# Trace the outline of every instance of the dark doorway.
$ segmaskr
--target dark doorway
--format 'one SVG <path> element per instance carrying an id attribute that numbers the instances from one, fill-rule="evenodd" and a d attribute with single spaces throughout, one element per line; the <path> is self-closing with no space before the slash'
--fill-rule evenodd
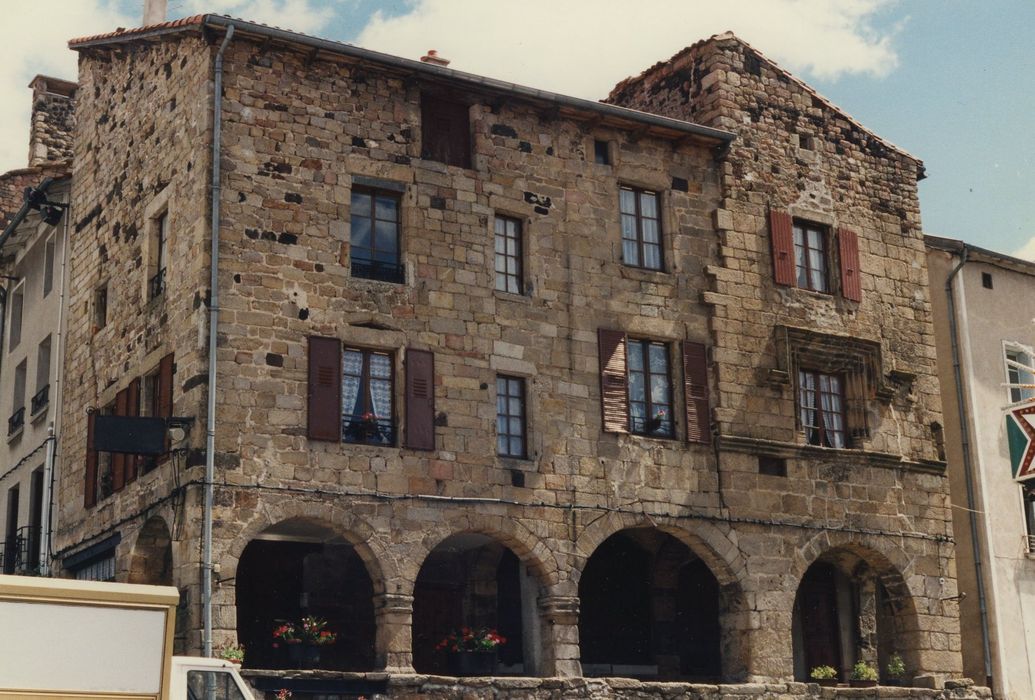
<path id="1" fill-rule="evenodd" d="M 455 655 L 449 650 L 436 648 L 447 635 L 464 628 L 496 630 L 507 641 L 496 649 L 496 674 L 535 674 L 533 663 L 525 655 L 526 641 L 522 611 L 524 599 L 537 597 L 537 585 L 531 587 L 519 558 L 508 548 L 488 536 L 475 533 L 464 533 L 447 538 L 430 553 L 421 567 L 415 586 L 413 620 L 413 664 L 418 673 L 452 675 L 457 672 Z"/>
<path id="2" fill-rule="evenodd" d="M 236 578 L 236 595 L 238 640 L 245 648 L 245 666 L 249 668 L 291 668 L 296 666 L 285 645 L 274 646 L 273 630 L 282 623 L 298 623 L 305 615 L 326 619 L 328 629 L 339 636 L 334 644 L 320 647 L 319 669 L 369 672 L 375 666 L 375 620 L 373 604 L 373 585 L 364 563 L 352 546 L 323 526 L 296 521 L 271 528 L 247 545 L 241 557 Z"/>
<path id="3" fill-rule="evenodd" d="M 666 533 L 652 528 L 638 528 L 617 533 L 600 545 L 590 558 L 580 580 L 580 606 L 579 629 L 583 670 L 586 676 L 626 676 L 670 680 L 719 680 L 722 674 L 721 661 L 720 591 L 718 582 L 707 566 L 685 545 Z"/>
<path id="4" fill-rule="evenodd" d="M 838 601 L 838 571 L 834 566 L 825 562 L 816 562 L 808 570 L 802 580 L 797 593 L 794 610 L 800 631 L 801 645 L 800 653 L 804 660 L 804 676 L 797 680 L 805 681 L 812 668 L 819 666 L 831 666 L 840 672 L 842 668 L 842 656 Z M 802 676 L 802 670 L 797 675 Z"/>

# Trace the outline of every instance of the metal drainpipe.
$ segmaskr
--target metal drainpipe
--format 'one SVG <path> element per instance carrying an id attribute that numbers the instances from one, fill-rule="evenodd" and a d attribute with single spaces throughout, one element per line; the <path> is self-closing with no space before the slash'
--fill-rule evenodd
<path id="1" fill-rule="evenodd" d="M 234 24 L 228 24 L 225 37 L 216 55 L 214 69 L 211 205 L 211 248 L 209 318 L 208 381 L 206 443 L 206 458 L 204 490 L 202 587 L 203 609 L 203 656 L 212 657 L 212 579 L 213 573 L 212 530 L 215 468 L 214 464 L 216 415 L 216 383 L 217 335 L 219 315 L 219 283 L 218 279 L 221 187 L 220 177 L 223 55 L 234 34 Z"/>
<path id="2" fill-rule="evenodd" d="M 986 684 L 991 685 L 992 669 L 986 596 L 983 578 L 983 565 L 977 520 L 968 421 L 968 417 L 963 387 L 955 302 L 953 292 L 954 279 L 966 263 L 968 258 L 968 248 L 964 243 L 959 261 L 946 280 L 945 289 L 947 299 L 951 348 L 957 407 L 960 418 L 961 448 L 966 488 L 968 515 L 974 562 L 981 624 L 983 656 L 986 680 Z"/>

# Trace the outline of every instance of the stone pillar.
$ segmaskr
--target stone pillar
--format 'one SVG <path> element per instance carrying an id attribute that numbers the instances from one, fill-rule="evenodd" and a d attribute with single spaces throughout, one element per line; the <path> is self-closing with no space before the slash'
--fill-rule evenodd
<path id="1" fill-rule="evenodd" d="M 543 631 L 542 636 L 544 643 L 541 673 L 546 676 L 569 677 L 580 677 L 582 673 L 580 657 L 578 621 L 579 609 L 579 600 L 577 596 L 554 595 L 539 596 L 538 603 Z"/>
<path id="2" fill-rule="evenodd" d="M 872 574 L 868 573 L 858 579 L 857 585 L 858 593 L 858 630 L 859 634 L 858 659 L 876 668 L 878 667 L 877 642 L 877 619 L 878 605 L 876 579 Z"/>
<path id="3" fill-rule="evenodd" d="M 542 675 L 543 667 L 544 639 L 542 633 L 542 616 L 537 608 L 539 585 L 537 577 L 523 562 L 519 568 L 519 575 L 521 598 L 521 614 L 523 633 L 523 654 L 524 676 L 535 676 Z"/>
<path id="4" fill-rule="evenodd" d="M 385 593 L 374 596 L 374 603 L 376 623 L 376 661 L 378 666 L 388 672 L 399 673 L 414 673 L 412 662 L 412 629 L 413 595 Z"/>

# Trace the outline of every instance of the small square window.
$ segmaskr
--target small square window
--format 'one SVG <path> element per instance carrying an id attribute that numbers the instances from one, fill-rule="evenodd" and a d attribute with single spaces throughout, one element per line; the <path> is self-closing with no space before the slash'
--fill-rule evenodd
<path id="1" fill-rule="evenodd" d="M 758 458 L 758 468 L 759 474 L 764 475 L 780 477 L 787 477 L 786 459 L 767 455 L 760 455 Z"/>
<path id="2" fill-rule="evenodd" d="M 668 345 L 664 343 L 629 339 L 627 352 L 629 431 L 635 434 L 663 437 L 673 437 L 675 433 L 672 412 L 672 393 Z"/>
<path id="3" fill-rule="evenodd" d="M 602 140 L 594 140 L 594 157 L 595 163 L 600 164 L 607 165 L 611 164 L 609 148 L 609 142 Z"/>
<path id="4" fill-rule="evenodd" d="M 505 376 L 497 376 L 497 454 L 501 456 L 520 458 L 526 458 L 526 435 L 525 382 L 524 378 Z"/>
<path id="5" fill-rule="evenodd" d="M 623 261 L 625 265 L 653 270 L 663 270 L 661 239 L 661 230 L 658 193 L 623 185 L 620 189 L 620 209 L 623 251 Z"/>
<path id="6" fill-rule="evenodd" d="M 517 294 L 523 294 L 522 247 L 522 234 L 521 223 L 518 219 L 501 216 L 496 216 L 494 225 L 495 269 L 496 275 L 495 290 Z"/>
<path id="7" fill-rule="evenodd" d="M 398 193 L 383 190 L 355 188 L 351 194 L 350 243 L 351 273 L 353 277 L 396 283 L 404 283 L 404 271 L 400 261 L 400 209 L 401 199 Z"/>
<path id="8" fill-rule="evenodd" d="M 395 429 L 393 405 L 394 385 L 393 356 L 390 352 L 346 347 L 343 352 L 342 377 L 342 433 L 344 442 L 389 446 L 395 445 Z"/>
<path id="9" fill-rule="evenodd" d="M 812 223 L 795 221 L 793 228 L 794 253 L 796 273 L 796 287 L 826 293 L 830 292 L 829 273 L 828 233 L 824 228 Z"/>
<path id="10" fill-rule="evenodd" d="M 987 289 L 993 289 L 993 277 L 991 273 L 985 272 L 981 272 L 982 282 L 982 286 Z"/>
<path id="11" fill-rule="evenodd" d="M 805 432 L 807 444 L 838 448 L 846 447 L 844 384 L 844 376 L 836 374 L 828 374 L 816 371 L 801 369 L 798 373 L 798 404 L 800 423 Z"/>

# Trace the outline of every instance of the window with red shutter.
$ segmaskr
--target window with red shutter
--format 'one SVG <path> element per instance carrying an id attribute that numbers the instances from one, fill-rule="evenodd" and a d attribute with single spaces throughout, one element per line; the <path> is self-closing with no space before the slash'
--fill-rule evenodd
<path id="1" fill-rule="evenodd" d="M 428 450 L 435 450 L 434 419 L 434 356 L 432 352 L 407 348 L 405 357 L 406 373 L 406 446 L 413 449 Z"/>
<path id="2" fill-rule="evenodd" d="M 123 488 L 125 484 L 125 473 L 126 463 L 130 456 L 122 453 L 114 453 L 111 458 L 112 466 L 112 490 L 117 492 Z M 116 394 L 114 415 L 119 416 L 126 416 L 128 405 L 128 390 L 124 389 Z"/>
<path id="3" fill-rule="evenodd" d="M 140 416 L 140 408 L 141 379 L 138 377 L 133 380 L 127 388 L 127 410 L 126 415 L 131 416 Z M 139 471 L 143 458 L 138 455 L 134 455 L 126 457 L 125 472 L 125 481 L 127 484 L 135 480 Z"/>
<path id="4" fill-rule="evenodd" d="M 174 354 L 170 353 L 160 360 L 159 369 L 158 399 L 157 404 L 161 417 L 171 417 L 173 414 L 173 386 L 175 366 L 174 363 Z"/>
<path id="5" fill-rule="evenodd" d="M 861 286 L 858 238 L 855 232 L 845 228 L 840 228 L 838 233 L 842 283 L 842 293 L 845 298 L 854 301 L 861 301 Z"/>
<path id="6" fill-rule="evenodd" d="M 792 229 L 792 217 L 787 211 L 772 209 L 770 213 L 770 236 L 775 282 L 780 285 L 789 286 L 795 286 L 795 274 L 794 245 Z"/>
<path id="7" fill-rule="evenodd" d="M 621 331 L 599 329 L 598 335 L 601 387 L 601 401 L 603 428 L 604 432 L 627 433 L 629 422 L 629 409 L 627 375 L 626 334 Z"/>
<path id="8" fill-rule="evenodd" d="M 711 431 L 709 405 L 707 351 L 704 345 L 696 342 L 684 341 L 683 347 L 684 380 L 685 390 L 687 437 L 687 442 L 709 444 L 711 440 Z"/>
<path id="9" fill-rule="evenodd" d="M 310 336 L 308 342 L 308 388 L 307 433 L 309 438 L 313 440 L 340 441 L 342 436 L 342 343 L 336 338 Z"/>

